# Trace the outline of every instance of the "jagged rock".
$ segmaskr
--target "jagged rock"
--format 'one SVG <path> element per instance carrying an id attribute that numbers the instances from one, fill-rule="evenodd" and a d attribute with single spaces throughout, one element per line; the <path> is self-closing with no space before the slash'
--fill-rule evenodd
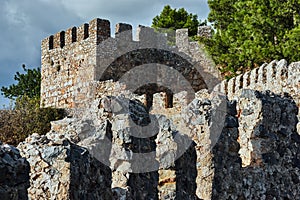
<path id="1" fill-rule="evenodd" d="M 27 190 L 29 186 L 29 173 L 30 169 L 29 164 L 25 158 L 21 157 L 19 150 L 12 146 L 6 144 L 2 144 L 0 141 L 0 195 L 1 199 L 6 200 L 24 200 L 28 199 Z"/>
<path id="2" fill-rule="evenodd" d="M 20 149 L 22 155 L 27 158 L 30 163 L 31 170 L 30 175 L 30 186 L 28 194 L 31 199 L 108 199 L 112 198 L 111 187 L 111 172 L 108 167 L 90 155 L 87 149 L 79 146 L 74 143 L 78 139 L 72 140 L 74 137 L 74 132 L 66 132 L 63 136 L 55 132 L 50 132 L 44 136 L 39 136 L 35 134 L 28 137 L 25 142 L 19 144 L 18 148 Z"/>

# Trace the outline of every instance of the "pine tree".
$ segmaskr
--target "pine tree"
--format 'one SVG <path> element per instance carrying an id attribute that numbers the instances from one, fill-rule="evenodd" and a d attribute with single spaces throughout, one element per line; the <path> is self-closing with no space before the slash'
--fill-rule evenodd
<path id="1" fill-rule="evenodd" d="M 13 79 L 17 81 L 17 84 L 13 84 L 8 87 L 2 87 L 1 90 L 3 95 L 8 98 L 14 100 L 18 97 L 24 96 L 25 95 L 29 97 L 29 98 L 38 97 L 40 96 L 40 89 L 41 75 L 40 68 L 34 69 L 26 69 L 25 65 L 22 66 L 22 67 L 25 73 L 21 74 L 20 72 L 16 72 L 16 73 Z"/>
<path id="2" fill-rule="evenodd" d="M 202 39 L 207 45 L 209 51 L 212 55 L 215 61 L 223 71 L 230 71 L 234 73 L 239 70 L 243 71 L 254 67 L 259 66 L 265 62 L 269 62 L 275 59 L 285 59 L 291 62 L 300 60 L 299 46 L 300 42 L 300 0 L 211 0 L 207 0 L 211 10 L 208 20 L 214 25 L 215 32 L 211 40 Z"/>
<path id="3" fill-rule="evenodd" d="M 202 25 L 206 23 L 206 22 L 201 23 L 200 19 L 199 21 L 197 15 L 190 13 L 189 13 L 183 8 L 178 9 L 173 9 L 168 5 L 166 5 L 160 14 L 153 18 L 152 25 L 153 28 L 165 28 L 173 30 L 184 28 L 188 28 L 189 30 L 189 36 L 193 36 L 197 35 L 198 27 L 200 25 Z"/>

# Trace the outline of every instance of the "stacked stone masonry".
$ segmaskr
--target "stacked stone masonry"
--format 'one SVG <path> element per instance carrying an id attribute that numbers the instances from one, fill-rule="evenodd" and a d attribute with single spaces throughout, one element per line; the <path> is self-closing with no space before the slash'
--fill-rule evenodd
<path id="1" fill-rule="evenodd" d="M 220 92 L 225 94 L 229 99 L 238 99 L 243 89 L 249 89 L 261 91 L 270 91 L 276 94 L 285 94 L 291 96 L 295 102 L 298 107 L 300 107 L 300 70 L 299 66 L 300 62 L 291 63 L 289 66 L 286 60 L 281 60 L 279 61 L 275 60 L 268 64 L 264 64 L 258 68 L 244 74 L 238 76 L 227 81 L 225 80 L 223 81 L 215 87 L 214 91 Z M 298 123 L 297 128 L 298 132 L 300 132 L 300 123 Z M 300 117 L 300 110 L 298 115 Z"/>
<path id="2" fill-rule="evenodd" d="M 285 60 L 274 61 L 230 80 L 220 82 L 220 76 L 214 68 L 212 62 L 198 43 L 188 41 L 187 30 L 176 30 L 176 47 L 164 35 L 158 34 L 150 28 L 139 26 L 137 40 L 132 40 L 132 27 L 127 24 L 116 24 L 115 38 L 110 37 L 110 21 L 96 19 L 78 28 L 72 28 L 43 40 L 42 45 L 42 101 L 45 106 L 68 108 L 69 116 L 63 120 L 52 122 L 51 131 L 43 136 L 34 133 L 18 146 L 21 154 L 30 164 L 30 177 L 23 176 L 20 192 L 28 188 L 28 199 L 188 199 L 232 199 L 236 200 L 257 199 L 299 199 L 300 195 L 300 104 L 300 62 L 288 64 Z M 4 187 L 6 194 L 17 195 L 11 184 Z M 198 32 L 208 37 L 210 33 L 209 27 L 201 27 Z M 7 156 L 1 156 L 0 164 L 7 160 Z M 172 74 L 172 68 L 182 75 Z M 181 87 L 177 86 L 176 82 L 182 82 Z M 167 77 L 169 81 L 161 77 Z"/>
<path id="3" fill-rule="evenodd" d="M 196 98 L 181 112 L 165 109 L 166 115 L 156 114 L 153 109 L 149 114 L 141 102 L 133 99 L 131 101 L 123 95 L 113 97 L 104 97 L 93 102 L 91 108 L 79 113 L 81 117 L 66 118 L 52 123 L 52 129 L 46 136 L 32 135 L 19 146 L 24 157 L 32 164 L 29 193 L 31 198 L 73 199 L 88 198 L 90 187 L 94 196 L 89 198 L 106 199 L 257 199 L 295 199 L 299 197 L 300 176 L 299 153 L 300 137 L 296 130 L 298 108 L 291 97 L 272 93 L 249 90 L 243 90 L 238 102 L 234 101 L 229 101 L 221 95 L 213 96 L 205 91 L 196 92 Z M 141 124 L 149 122 L 149 118 L 158 123 L 141 132 L 133 131 L 134 124 L 130 124 L 131 119 Z M 154 132 L 154 136 L 147 138 L 133 137 L 134 133 L 146 134 L 149 130 Z M 143 162 L 131 154 L 138 153 L 148 153 L 155 153 L 142 157 Z M 127 101 L 131 102 L 130 111 L 126 105 Z M 236 109 L 238 103 L 241 109 L 240 114 Z M 34 149 L 41 153 L 34 153 L 33 149 Z M 69 151 L 72 146 L 75 151 Z M 44 192 L 38 192 L 42 187 Z"/>
<path id="4" fill-rule="evenodd" d="M 197 91 L 204 88 L 212 89 L 221 79 L 220 73 L 214 68 L 213 63 L 207 56 L 201 45 L 196 42 L 188 42 L 188 29 L 177 30 L 175 38 L 176 46 L 169 45 L 168 38 L 165 34 L 155 32 L 153 29 L 142 26 L 137 27 L 137 40 L 133 40 L 131 25 L 121 23 L 116 25 L 115 37 L 111 37 L 110 22 L 106 20 L 99 19 L 95 19 L 90 22 L 79 27 L 74 27 L 56 34 L 47 38 L 42 41 L 42 73 L 41 102 L 45 107 L 52 106 L 63 108 L 80 108 L 87 107 L 91 101 L 97 98 L 96 94 L 104 91 L 98 91 L 97 85 L 103 81 L 111 79 L 115 81 L 126 82 L 127 89 L 136 90 L 136 86 L 128 84 L 128 79 L 135 78 L 138 80 L 129 82 L 132 83 L 140 82 L 142 84 L 145 80 L 163 84 L 165 80 L 160 80 L 169 70 L 174 68 L 177 72 L 171 81 L 177 81 L 182 74 L 189 85 L 190 84 L 193 90 Z M 179 92 L 182 88 L 177 87 L 173 89 Z M 143 70 L 137 70 L 139 66 L 144 66 Z M 159 92 L 159 86 L 157 91 L 152 92 Z"/>

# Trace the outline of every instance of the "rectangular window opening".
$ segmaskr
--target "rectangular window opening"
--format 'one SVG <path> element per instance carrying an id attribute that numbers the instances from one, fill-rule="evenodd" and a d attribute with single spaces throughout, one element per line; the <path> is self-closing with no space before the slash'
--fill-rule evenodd
<path id="1" fill-rule="evenodd" d="M 61 31 L 63 32 L 60 32 L 60 46 L 62 49 L 65 45 L 65 31 Z"/>
<path id="2" fill-rule="evenodd" d="M 74 27 L 72 29 L 72 36 L 71 34 L 72 38 L 70 39 L 72 39 L 72 43 L 76 42 L 77 40 L 77 29 L 78 28 Z"/>
<path id="3" fill-rule="evenodd" d="M 88 38 L 89 36 L 89 24 L 84 24 L 84 39 Z"/>
<path id="4" fill-rule="evenodd" d="M 54 45 L 54 37 L 52 34 L 49 38 L 49 50 L 53 49 Z"/>

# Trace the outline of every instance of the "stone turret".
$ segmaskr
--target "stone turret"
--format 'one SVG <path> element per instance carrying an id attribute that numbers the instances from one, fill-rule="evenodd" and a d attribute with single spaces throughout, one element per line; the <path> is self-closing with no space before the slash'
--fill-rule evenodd
<path id="1" fill-rule="evenodd" d="M 73 27 L 55 34 L 47 38 L 42 41 L 42 74 L 41 97 L 42 104 L 45 106 L 66 107 L 74 107 L 77 99 L 77 101 L 83 101 L 87 98 L 81 96 L 87 91 L 86 87 L 94 80 L 96 63 L 96 48 L 99 43 L 110 37 L 110 23 L 108 20 L 94 19 L 88 24 L 84 24 L 78 27 Z"/>
<path id="2" fill-rule="evenodd" d="M 89 103 L 98 97 L 104 91 L 99 89 L 99 84 L 104 81 L 109 80 L 118 81 L 123 75 L 139 65 L 143 65 L 157 63 L 168 67 L 173 68 L 183 75 L 195 91 L 205 88 L 211 89 L 219 82 L 221 77 L 218 71 L 212 66 L 212 62 L 208 62 L 206 55 L 197 42 L 190 42 L 187 35 L 188 29 L 178 30 L 176 36 L 176 47 L 168 44 L 166 35 L 158 33 L 149 27 L 139 26 L 137 29 L 137 41 L 133 40 L 132 26 L 128 24 L 120 23 L 116 25 L 115 36 L 111 38 L 110 21 L 101 19 L 95 19 L 86 24 L 61 31 L 47 38 L 42 41 L 42 76 L 41 97 L 42 105 L 46 107 L 71 108 L 81 108 L 88 107 Z M 155 74 L 152 69 L 153 81 L 156 82 L 162 74 Z M 134 74 L 140 81 L 149 74 Z M 137 62 L 135 56 L 139 53 L 141 61 Z M 161 90 L 156 91 L 152 88 L 152 94 L 148 94 L 148 97 Z M 190 69 L 188 72 L 185 68 Z"/>

